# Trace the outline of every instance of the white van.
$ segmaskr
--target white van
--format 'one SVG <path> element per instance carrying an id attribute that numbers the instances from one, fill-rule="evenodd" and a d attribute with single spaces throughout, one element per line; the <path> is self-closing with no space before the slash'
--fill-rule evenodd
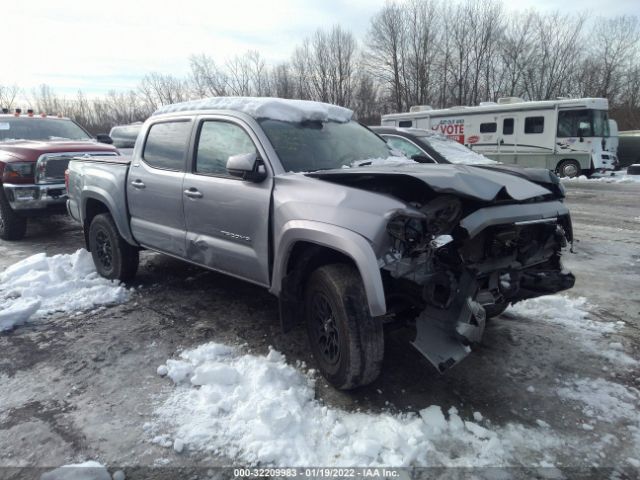
<path id="1" fill-rule="evenodd" d="M 598 98 L 564 99 L 545 101 L 528 101 L 515 97 L 506 97 L 494 102 L 483 102 L 477 107 L 457 107 L 435 110 L 428 106 L 415 106 L 407 113 L 383 115 L 382 126 L 431 129 L 443 134 L 497 161 L 535 167 L 544 167 L 556 171 L 559 175 L 571 177 L 616 169 L 617 159 L 614 143 L 610 137 L 607 99 Z"/>

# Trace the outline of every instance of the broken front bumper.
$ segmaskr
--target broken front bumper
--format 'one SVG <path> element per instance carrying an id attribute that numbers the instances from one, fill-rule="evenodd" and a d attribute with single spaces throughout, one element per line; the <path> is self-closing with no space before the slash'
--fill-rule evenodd
<path id="1" fill-rule="evenodd" d="M 457 294 L 446 310 L 429 304 L 416 319 L 416 337 L 412 345 L 419 351 L 441 372 L 457 364 L 471 352 L 471 346 L 480 342 L 483 335 L 487 317 L 482 301 L 491 297 L 487 290 L 480 290 L 480 284 L 473 274 L 464 272 L 458 285 Z M 520 275 L 516 296 L 506 301 L 515 301 L 559 292 L 573 287 L 575 280 L 573 274 L 565 270 L 542 271 Z M 513 284 L 507 288 L 513 289 Z"/>
<path id="2" fill-rule="evenodd" d="M 64 206 L 67 199 L 67 192 L 64 182 L 57 184 L 48 184 L 44 185 L 36 184 L 29 184 L 25 185 L 19 184 L 3 184 L 5 195 L 12 209 L 17 211 L 46 209 L 53 206 Z"/>
<path id="3" fill-rule="evenodd" d="M 560 200 L 528 204 L 492 206 L 477 210 L 460 221 L 457 246 L 451 248 L 446 257 L 460 259 L 461 263 L 452 266 L 448 273 L 426 275 L 422 294 L 427 306 L 416 319 L 416 336 L 413 345 L 441 372 L 455 365 L 470 353 L 472 345 L 480 342 L 484 331 L 487 316 L 484 307 L 497 307 L 530 298 L 556 293 L 574 287 L 575 277 L 561 266 L 560 250 L 574 240 L 568 208 Z"/>

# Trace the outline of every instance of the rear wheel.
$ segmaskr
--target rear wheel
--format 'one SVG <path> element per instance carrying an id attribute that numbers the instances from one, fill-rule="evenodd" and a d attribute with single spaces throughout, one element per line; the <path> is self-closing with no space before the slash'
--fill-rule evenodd
<path id="1" fill-rule="evenodd" d="M 321 267 L 314 271 L 308 281 L 305 294 L 305 314 L 311 350 L 320 371 L 329 382 L 338 389 L 351 389 L 371 383 L 378 377 L 382 364 L 384 352 L 384 338 L 382 322 L 369 314 L 366 296 L 359 272 L 354 266 L 343 264 L 333 264 Z"/>
<path id="2" fill-rule="evenodd" d="M 139 253 L 138 249 L 130 245 L 121 237 L 113 220 L 110 214 L 99 214 L 92 220 L 89 231 L 89 244 L 96 269 L 100 275 L 106 278 L 124 281 L 128 280 L 134 277 L 137 271 L 139 260 Z"/>
<path id="3" fill-rule="evenodd" d="M 27 221 L 26 217 L 18 216 L 11 207 L 6 199 L 3 191 L 0 191 L 0 238 L 4 240 L 21 240 L 26 235 Z"/>
<path id="4" fill-rule="evenodd" d="M 557 173 L 560 177 L 564 177 L 573 178 L 579 176 L 581 173 L 581 168 L 579 163 L 575 160 L 564 160 L 558 164 L 557 169 Z"/>

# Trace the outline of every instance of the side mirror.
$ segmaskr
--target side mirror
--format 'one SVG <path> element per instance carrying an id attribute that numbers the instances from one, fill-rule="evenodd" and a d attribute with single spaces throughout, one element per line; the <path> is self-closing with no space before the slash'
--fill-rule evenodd
<path id="1" fill-rule="evenodd" d="M 412 160 L 419 163 L 437 163 L 436 161 L 429 157 L 425 155 L 420 154 L 416 154 L 411 157 Z"/>
<path id="2" fill-rule="evenodd" d="M 228 158 L 226 166 L 229 175 L 240 178 L 247 181 L 258 183 L 265 179 L 267 176 L 266 168 L 263 162 L 259 157 L 255 151 L 250 153 L 235 155 Z"/>
<path id="3" fill-rule="evenodd" d="M 109 145 L 113 144 L 113 141 L 111 137 L 107 134 L 97 134 L 96 136 L 96 140 L 100 143 L 109 144 Z"/>
<path id="4" fill-rule="evenodd" d="M 581 128 L 579 128 L 578 131 L 579 140 L 580 142 L 584 142 L 584 139 L 585 129 Z"/>

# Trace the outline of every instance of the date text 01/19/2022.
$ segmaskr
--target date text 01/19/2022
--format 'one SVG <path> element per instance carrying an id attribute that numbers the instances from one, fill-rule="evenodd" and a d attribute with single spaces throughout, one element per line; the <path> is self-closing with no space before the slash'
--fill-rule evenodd
<path id="1" fill-rule="evenodd" d="M 401 475 L 397 469 L 389 468 L 234 468 L 234 477 L 249 478 L 283 477 L 328 478 L 397 478 Z"/>

